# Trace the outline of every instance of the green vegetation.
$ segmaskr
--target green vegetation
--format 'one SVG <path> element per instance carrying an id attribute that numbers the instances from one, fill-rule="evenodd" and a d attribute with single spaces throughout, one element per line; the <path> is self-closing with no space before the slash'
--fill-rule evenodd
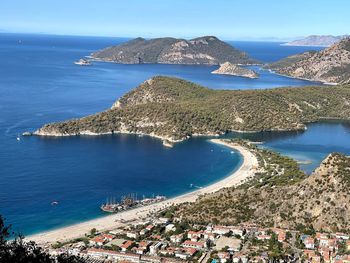
<path id="1" fill-rule="evenodd" d="M 350 158 L 340 154 L 331 154 L 311 176 L 304 174 L 298 167 L 296 161 L 268 150 L 259 148 L 249 142 L 241 140 L 230 141 L 246 147 L 257 157 L 259 164 L 255 177 L 235 188 L 231 187 L 223 189 L 215 193 L 204 195 L 195 202 L 178 206 L 176 211 L 171 211 L 175 217 L 180 217 L 184 220 L 190 222 L 236 225 L 242 223 L 252 223 L 267 227 L 278 227 L 294 229 L 306 234 L 313 234 L 317 231 L 342 232 L 349 232 L 350 212 L 348 208 L 350 183 Z"/>
<path id="2" fill-rule="evenodd" d="M 244 131 L 289 130 L 305 129 L 305 123 L 317 121 L 326 118 L 349 119 L 350 113 L 350 86 L 283 88 L 264 90 L 212 90 L 180 79 L 165 77 L 155 77 L 145 82 L 135 89 L 123 96 L 113 108 L 81 119 L 46 125 L 38 131 L 38 134 L 46 135 L 55 134 L 69 134 L 74 135 L 86 131 L 98 133 L 125 132 L 150 134 L 169 138 L 173 140 L 183 140 L 194 134 L 219 134 L 237 130 Z"/>
<path id="3" fill-rule="evenodd" d="M 249 64 L 258 63 L 258 61 L 250 58 L 247 54 L 237 49 L 213 36 L 205 36 L 190 40 L 171 38 L 159 38 L 147 40 L 142 38 L 137 38 L 120 45 L 109 47 L 91 54 L 95 59 L 119 63 L 130 64 L 153 63 L 182 64 L 220 64 L 226 62 L 226 61 L 238 64 Z"/>
<path id="4" fill-rule="evenodd" d="M 0 262 L 9 263 L 26 263 L 30 262 L 41 263 L 82 263 L 86 261 L 84 259 L 66 254 L 62 254 L 56 257 L 50 255 L 40 247 L 33 242 L 24 241 L 24 238 L 21 236 L 15 236 L 14 240 L 9 240 L 10 234 L 14 235 L 12 234 L 9 226 L 5 226 L 2 216 L 0 214 Z"/>

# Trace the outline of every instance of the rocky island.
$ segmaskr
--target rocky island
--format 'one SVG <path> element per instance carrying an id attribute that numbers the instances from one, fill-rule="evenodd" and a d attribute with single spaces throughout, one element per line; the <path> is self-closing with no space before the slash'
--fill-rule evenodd
<path id="1" fill-rule="evenodd" d="M 267 90 L 213 90 L 181 79 L 159 76 L 146 81 L 120 98 L 111 108 L 99 113 L 79 119 L 75 119 L 57 123 L 47 124 L 33 133 L 42 136 L 58 136 L 91 135 L 119 133 L 147 134 L 171 142 L 181 141 L 195 135 L 214 135 L 221 134 L 231 131 L 262 131 L 303 130 L 307 122 L 314 122 L 326 118 L 349 119 L 350 113 L 350 86 L 286 88 L 278 88 Z"/>
<path id="2" fill-rule="evenodd" d="M 268 67 L 272 70 L 280 74 L 292 77 L 333 84 L 345 84 L 350 83 L 350 38 L 346 38 L 324 50 L 317 52 L 313 51 L 291 56 L 277 62 L 270 64 Z"/>
<path id="3" fill-rule="evenodd" d="M 235 65 L 229 62 L 224 62 L 226 63 L 221 64 L 219 68 L 211 72 L 212 74 L 216 74 L 229 75 L 243 77 L 250 78 L 254 79 L 259 77 L 259 75 L 254 71 L 250 69 L 244 68 L 237 65 Z"/>
<path id="4" fill-rule="evenodd" d="M 159 38 L 147 40 L 143 38 L 137 38 L 122 44 L 106 48 L 102 50 L 92 53 L 91 56 L 94 60 L 126 64 L 160 63 L 167 64 L 197 64 L 218 65 L 227 61 L 236 64 L 242 64 L 246 65 L 260 63 L 256 60 L 251 58 L 245 53 L 237 49 L 213 36 L 205 36 L 189 40 L 172 38 Z"/>

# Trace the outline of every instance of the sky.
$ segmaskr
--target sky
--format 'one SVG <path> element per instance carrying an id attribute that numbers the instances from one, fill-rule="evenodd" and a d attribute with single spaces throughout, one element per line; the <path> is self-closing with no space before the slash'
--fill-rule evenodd
<path id="1" fill-rule="evenodd" d="M 350 0 L 344 0 L 17 0 L 0 0 L 0 32 L 57 34 L 64 35 L 80 35 L 103 36 L 132 37 L 142 36 L 147 38 L 168 36 L 189 38 L 205 35 L 214 35 L 227 40 L 288 40 L 310 35 L 336 35 L 349 34 L 350 18 Z"/>

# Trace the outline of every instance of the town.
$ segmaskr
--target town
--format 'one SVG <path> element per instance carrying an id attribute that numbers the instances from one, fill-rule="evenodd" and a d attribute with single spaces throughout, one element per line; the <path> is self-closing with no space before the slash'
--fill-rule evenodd
<path id="1" fill-rule="evenodd" d="M 256 225 L 243 224 L 238 226 L 204 225 L 183 222 L 180 218 L 162 217 L 150 217 L 146 219 L 124 222 L 123 226 L 109 231 L 101 232 L 93 228 L 85 237 L 65 242 L 45 246 L 51 255 L 66 253 L 82 257 L 88 262 L 180 262 L 209 262 L 213 263 L 240 262 L 296 262 L 306 262 L 345 263 L 350 262 L 350 244 L 349 235 L 344 233 L 324 233 L 316 232 L 312 229 L 302 226 L 297 230 L 274 228 L 262 228 Z"/>

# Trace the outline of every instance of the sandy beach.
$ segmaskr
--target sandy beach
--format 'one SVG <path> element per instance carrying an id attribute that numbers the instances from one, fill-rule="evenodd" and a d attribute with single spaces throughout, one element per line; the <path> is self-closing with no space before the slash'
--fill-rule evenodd
<path id="1" fill-rule="evenodd" d="M 95 228 L 100 231 L 109 230 L 122 226 L 124 223 L 119 220 L 130 221 L 146 217 L 151 213 L 158 211 L 170 206 L 186 202 L 194 202 L 198 196 L 220 190 L 221 188 L 233 186 L 237 185 L 249 177 L 254 175 L 255 170 L 258 166 L 258 162 L 255 156 L 248 150 L 242 146 L 231 144 L 219 139 L 212 139 L 211 142 L 223 145 L 229 147 L 238 152 L 243 156 L 243 161 L 240 167 L 231 174 L 223 179 L 208 186 L 189 193 L 172 198 L 155 204 L 126 211 L 87 221 L 61 228 L 29 236 L 26 239 L 34 241 L 41 245 L 49 243 L 61 242 L 67 240 L 74 239 L 83 236 L 93 228 Z"/>

